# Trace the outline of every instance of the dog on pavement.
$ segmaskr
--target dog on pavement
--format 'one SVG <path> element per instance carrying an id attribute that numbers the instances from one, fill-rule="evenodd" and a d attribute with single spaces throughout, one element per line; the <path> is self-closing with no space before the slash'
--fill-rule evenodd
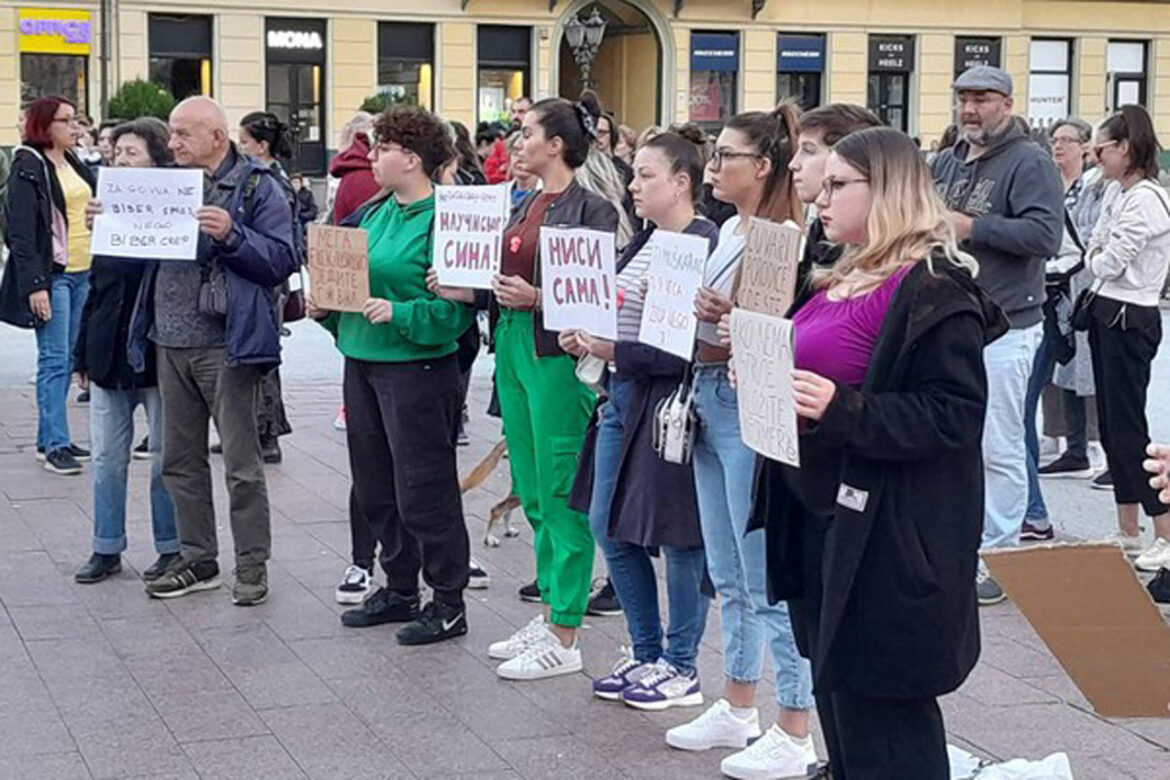
<path id="1" fill-rule="evenodd" d="M 521 531 L 512 524 L 512 512 L 520 506 L 519 500 L 511 491 L 507 497 L 494 505 L 489 512 L 488 524 L 482 542 L 486 547 L 499 547 L 500 539 L 493 531 L 502 523 L 504 537 L 517 537 Z M 494 473 L 507 450 L 506 440 L 500 440 L 493 448 L 460 482 L 461 493 L 465 494 L 481 485 Z"/>

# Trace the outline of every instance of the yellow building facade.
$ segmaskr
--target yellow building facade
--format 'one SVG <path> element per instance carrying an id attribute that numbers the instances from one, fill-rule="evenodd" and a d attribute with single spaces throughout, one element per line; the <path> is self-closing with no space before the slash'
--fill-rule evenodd
<path id="1" fill-rule="evenodd" d="M 241 4 L 224 0 L 106 0 L 105 12 L 98 1 L 2 2 L 0 6 L 0 117 L 0 146 L 17 142 L 14 120 L 22 101 L 54 90 L 75 97 L 91 115 L 100 116 L 103 66 L 109 95 L 125 81 L 141 77 L 162 83 L 180 96 L 201 92 L 220 99 L 233 121 L 249 111 L 268 108 L 291 120 L 305 170 L 319 170 L 337 143 L 343 126 L 366 97 L 383 92 L 469 124 L 505 116 L 512 99 L 578 93 L 582 74 L 566 33 L 566 21 L 597 14 L 607 25 L 592 66 L 592 84 L 622 121 L 637 128 L 692 119 L 714 128 L 734 111 L 768 108 L 787 95 L 807 105 L 841 101 L 869 104 L 888 122 L 930 142 L 950 123 L 952 108 L 950 84 L 965 64 L 998 63 L 1015 78 L 1016 111 L 1040 126 L 1071 112 L 1094 122 L 1127 101 L 1147 105 L 1163 138 L 1170 138 L 1170 2 L 1091 0 L 353 0 L 290 0 Z"/>

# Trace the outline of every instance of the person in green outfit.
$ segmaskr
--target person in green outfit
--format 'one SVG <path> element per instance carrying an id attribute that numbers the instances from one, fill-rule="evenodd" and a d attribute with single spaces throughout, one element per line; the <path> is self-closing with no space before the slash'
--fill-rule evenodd
<path id="1" fill-rule="evenodd" d="M 382 545 L 387 584 L 340 618 L 345 626 L 364 627 L 394 622 L 407 623 L 396 633 L 399 644 L 418 645 L 446 640 L 467 633 L 463 594 L 468 582 L 469 540 L 464 521 L 452 432 L 461 413 L 462 391 L 456 352 L 458 336 L 469 327 L 474 313 L 470 307 L 436 297 L 427 290 L 426 275 L 431 266 L 435 206 L 432 175 L 455 155 L 447 128 L 434 114 L 416 107 L 391 107 L 375 120 L 376 141 L 370 153 L 375 180 L 391 195 L 367 211 L 359 226 L 368 233 L 370 298 L 361 312 L 325 312 L 309 302 L 309 314 L 331 331 L 345 359 L 343 391 L 348 420 L 346 434 L 356 502 Z M 433 591 L 433 600 L 420 610 L 419 572 Z"/>
<path id="2" fill-rule="evenodd" d="M 556 333 L 544 329 L 540 303 L 539 241 L 541 226 L 580 227 L 615 232 L 619 218 L 617 206 L 577 185 L 573 172 L 583 165 L 596 138 L 597 106 L 552 97 L 534 104 L 524 118 L 514 156 L 530 174 L 540 179 L 543 187 L 518 205 L 504 233 L 500 274 L 495 279 L 490 305 L 496 355 L 496 381 L 515 490 L 534 532 L 538 584 L 548 615 L 541 614 L 506 640 L 490 645 L 489 656 L 503 662 L 496 671 L 504 679 L 536 680 L 579 671 L 583 667 L 576 635 L 588 603 L 594 555 L 593 539 L 586 515 L 568 508 L 568 499 L 587 425 L 597 399 L 576 377 L 574 359 L 560 348 Z M 442 297 L 471 302 L 471 290 L 435 287 Z"/>

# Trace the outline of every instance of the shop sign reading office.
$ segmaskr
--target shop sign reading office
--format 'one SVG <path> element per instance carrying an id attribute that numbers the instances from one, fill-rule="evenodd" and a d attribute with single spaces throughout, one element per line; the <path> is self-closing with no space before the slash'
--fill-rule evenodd
<path id="1" fill-rule="evenodd" d="M 60 9 L 19 9 L 19 51 L 26 53 L 81 55 L 89 54 L 92 41 L 92 26 L 89 12 Z"/>
<path id="2" fill-rule="evenodd" d="M 322 37 L 317 31 L 269 30 L 267 34 L 267 44 L 268 48 L 285 49 L 320 50 L 324 48 Z"/>

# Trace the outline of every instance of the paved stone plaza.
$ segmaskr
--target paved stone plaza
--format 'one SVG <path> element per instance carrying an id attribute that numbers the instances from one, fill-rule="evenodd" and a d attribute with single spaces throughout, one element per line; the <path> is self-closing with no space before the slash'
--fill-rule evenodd
<path id="1" fill-rule="evenodd" d="M 535 614 L 515 593 L 534 574 L 530 530 L 492 550 L 481 546 L 487 509 L 509 489 L 506 467 L 464 501 L 474 554 L 491 573 L 491 589 L 468 592 L 470 633 L 464 639 L 428 648 L 401 648 L 393 641 L 393 625 L 358 631 L 342 628 L 332 591 L 348 560 L 348 470 L 344 436 L 330 427 L 340 399 L 340 361 L 321 329 L 299 322 L 286 346 L 285 390 L 294 433 L 283 440 L 284 464 L 268 469 L 274 539 L 269 602 L 253 609 L 233 607 L 227 587 L 169 602 L 148 600 L 136 573 L 152 563 L 145 462 L 133 463 L 125 572 L 109 581 L 88 587 L 74 584 L 73 573 L 91 552 L 90 472 L 79 478 L 52 477 L 33 460 L 35 421 L 32 335 L 5 328 L 0 334 L 0 778 L 152 778 L 481 778 L 716 778 L 723 751 L 695 755 L 671 751 L 662 740 L 664 730 L 699 713 L 698 708 L 649 715 L 591 698 L 586 674 L 531 684 L 498 681 L 484 650 Z M 1121 721 L 1098 718 L 1015 608 L 1008 604 L 983 611 L 984 647 L 981 663 L 963 688 L 943 701 L 951 742 L 991 758 L 1036 757 L 1067 750 L 1078 780 L 1170 778 L 1170 720 Z M 1063 531 L 1080 536 L 1105 533 L 1113 522 L 1110 495 L 1090 490 L 1087 483 L 1063 481 L 1049 486 L 1050 509 Z M 491 366 L 482 358 L 472 387 L 472 446 L 461 450 L 461 469 L 469 469 L 499 438 L 499 422 L 484 416 Z M 588 675 L 607 671 L 626 635 L 622 618 L 589 618 L 581 635 Z M 1170 438 L 1170 411 L 1156 404 L 1170 398 L 1170 361 L 1164 348 L 1155 372 L 1151 415 L 1156 436 Z M 718 611 L 713 609 L 700 664 L 708 698 L 720 692 Z M 77 442 L 87 442 L 87 410 L 73 406 L 70 419 Z M 230 576 L 232 540 L 221 511 L 221 565 Z M 763 692 L 765 719 L 776 715 L 769 685 Z M 217 502 L 223 504 L 222 468 L 216 462 Z"/>

